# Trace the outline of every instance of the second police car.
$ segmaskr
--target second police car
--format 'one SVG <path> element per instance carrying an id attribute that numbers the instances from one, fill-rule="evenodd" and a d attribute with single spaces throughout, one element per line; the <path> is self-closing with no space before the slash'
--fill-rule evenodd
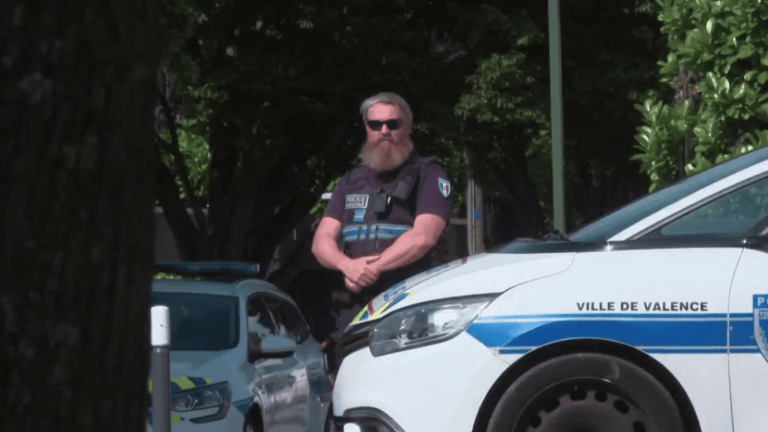
<path id="1" fill-rule="evenodd" d="M 711 168 L 636 201 L 566 237 L 561 235 L 537 241 L 516 241 L 491 252 L 465 258 L 403 281 L 368 304 L 346 331 L 341 343 L 344 357 L 336 381 L 332 404 L 336 431 L 350 432 L 619 431 L 646 432 L 763 432 L 768 430 L 768 234 L 768 148 L 761 148 Z"/>
<path id="2" fill-rule="evenodd" d="M 258 264 L 214 261 L 155 263 L 156 271 L 171 275 L 193 277 L 176 280 L 155 279 L 152 286 L 152 305 L 168 306 L 171 324 L 170 369 L 170 425 L 173 432 L 325 432 L 333 383 L 327 367 L 325 356 L 294 301 L 271 283 L 257 278 Z M 146 432 L 153 432 L 154 418 L 151 405 L 148 410 Z M 148 383 L 150 398 L 154 394 L 151 378 Z"/>

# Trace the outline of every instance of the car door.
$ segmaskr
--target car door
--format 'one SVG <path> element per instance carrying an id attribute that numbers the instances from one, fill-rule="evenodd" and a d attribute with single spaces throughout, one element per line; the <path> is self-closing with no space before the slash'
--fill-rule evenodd
<path id="1" fill-rule="evenodd" d="M 670 239 L 681 238 L 701 244 L 731 248 L 739 247 L 739 254 L 730 284 L 723 287 L 723 292 L 728 292 L 727 329 L 728 374 L 730 398 L 725 395 L 718 399 L 730 402 L 733 428 L 733 432 L 755 432 L 765 430 L 764 413 L 768 406 L 768 350 L 760 332 L 768 329 L 768 249 L 766 245 L 765 228 L 768 215 L 768 175 L 762 174 L 739 183 L 667 222 L 653 232 L 649 237 Z M 706 274 L 708 270 L 702 265 L 697 274 Z"/>
<path id="2" fill-rule="evenodd" d="M 305 373 L 297 383 L 297 402 L 302 401 L 306 410 L 304 416 L 307 420 L 307 432 L 323 432 L 325 415 L 328 409 L 332 389 L 327 372 L 323 353 L 318 343 L 312 336 L 309 326 L 298 308 L 295 304 L 284 299 L 279 299 L 281 305 L 296 337 L 297 347 L 296 355 L 306 368 Z"/>
<path id="3" fill-rule="evenodd" d="M 731 382 L 731 401 L 734 432 L 761 432 L 766 430 L 765 415 L 768 409 L 768 228 L 766 230 L 768 214 L 768 178 L 763 178 L 744 186 L 731 200 L 734 216 L 739 216 L 743 223 L 741 228 L 748 239 L 732 283 L 729 306 L 729 321 L 730 337 L 729 362 Z"/>
<path id="4" fill-rule="evenodd" d="M 305 351 L 303 344 L 306 338 L 294 318 L 295 308 L 289 301 L 277 295 L 265 294 L 262 298 L 276 326 L 277 334 L 288 338 L 297 343 L 297 349 L 290 359 L 290 364 L 286 364 L 286 385 L 279 395 L 284 413 L 280 418 L 280 431 L 305 432 L 311 428 L 308 412 L 309 392 L 307 366 L 305 360 Z"/>
<path id="5" fill-rule="evenodd" d="M 752 239 L 740 260 L 731 292 L 730 338 L 731 402 L 733 414 L 734 432 L 762 432 L 766 430 L 766 413 L 768 409 L 768 319 L 768 241 L 763 233 L 760 239 Z"/>
<path id="6" fill-rule="evenodd" d="M 256 377 L 251 386 L 255 395 L 261 403 L 264 426 L 264 432 L 295 432 L 305 430 L 297 426 L 296 415 L 296 407 L 294 402 L 297 377 L 301 375 L 305 368 L 295 353 L 291 356 L 279 358 L 271 358 L 257 357 L 252 364 L 256 371 Z M 272 296 L 260 293 L 252 295 L 248 301 L 248 321 L 249 343 L 250 347 L 258 347 L 261 338 L 268 335 L 279 335 L 293 339 L 293 337 L 285 332 L 285 326 L 270 308 Z"/>

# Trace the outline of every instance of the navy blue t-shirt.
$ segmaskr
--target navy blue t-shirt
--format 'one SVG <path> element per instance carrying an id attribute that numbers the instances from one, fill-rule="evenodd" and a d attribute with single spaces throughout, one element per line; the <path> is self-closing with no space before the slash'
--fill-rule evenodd
<path id="1" fill-rule="evenodd" d="M 351 172 L 346 173 L 339 181 L 332 193 L 331 199 L 323 215 L 341 221 L 343 226 L 360 222 L 361 215 L 365 215 L 366 222 L 413 226 L 415 217 L 422 214 L 431 214 L 441 217 L 447 224 L 450 219 L 453 207 L 453 194 L 451 182 L 445 170 L 435 162 L 422 166 L 419 182 L 414 187 L 411 196 L 415 195 L 415 213 L 412 217 L 404 206 L 392 205 L 391 211 L 381 214 L 373 213 L 373 202 L 355 193 L 350 194 L 347 188 L 347 181 Z M 368 167 L 356 168 L 365 170 L 364 174 L 370 187 L 393 191 L 398 182 L 397 175 L 406 164 L 411 163 L 416 159 L 412 157 L 401 166 L 395 170 L 379 173 Z M 350 242 L 349 254 L 352 258 L 369 254 L 364 252 L 360 242 Z M 346 199 L 349 194 L 351 199 Z"/>

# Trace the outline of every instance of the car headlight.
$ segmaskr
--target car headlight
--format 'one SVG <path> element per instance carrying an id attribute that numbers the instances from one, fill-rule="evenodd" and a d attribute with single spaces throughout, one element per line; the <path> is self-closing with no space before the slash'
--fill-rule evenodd
<path id="1" fill-rule="evenodd" d="M 189 419 L 194 423 L 202 423 L 221 419 L 225 417 L 230 407 L 232 391 L 228 382 L 219 383 L 201 386 L 186 391 L 173 392 L 171 396 L 171 410 L 178 412 L 185 412 L 201 410 L 205 409 L 218 408 L 216 412 L 210 415 Z"/>
<path id="2" fill-rule="evenodd" d="M 382 321 L 373 327 L 370 334 L 370 351 L 374 357 L 382 356 L 396 352 L 442 342 L 447 340 L 462 332 L 477 316 L 482 310 L 495 296 L 457 298 L 438 302 L 418 305 L 396 312 L 382 319 Z"/>

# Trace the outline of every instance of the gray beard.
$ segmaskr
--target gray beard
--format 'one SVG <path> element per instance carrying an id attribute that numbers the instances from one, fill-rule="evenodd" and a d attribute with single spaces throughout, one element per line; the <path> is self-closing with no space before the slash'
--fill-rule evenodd
<path id="1" fill-rule="evenodd" d="M 363 148 L 360 155 L 362 163 L 379 172 L 384 171 L 388 171 L 398 167 L 406 161 L 413 148 L 413 144 L 409 139 L 404 143 L 399 143 L 389 142 L 381 143 L 373 150 L 368 149 L 370 143 L 367 142 Z"/>

